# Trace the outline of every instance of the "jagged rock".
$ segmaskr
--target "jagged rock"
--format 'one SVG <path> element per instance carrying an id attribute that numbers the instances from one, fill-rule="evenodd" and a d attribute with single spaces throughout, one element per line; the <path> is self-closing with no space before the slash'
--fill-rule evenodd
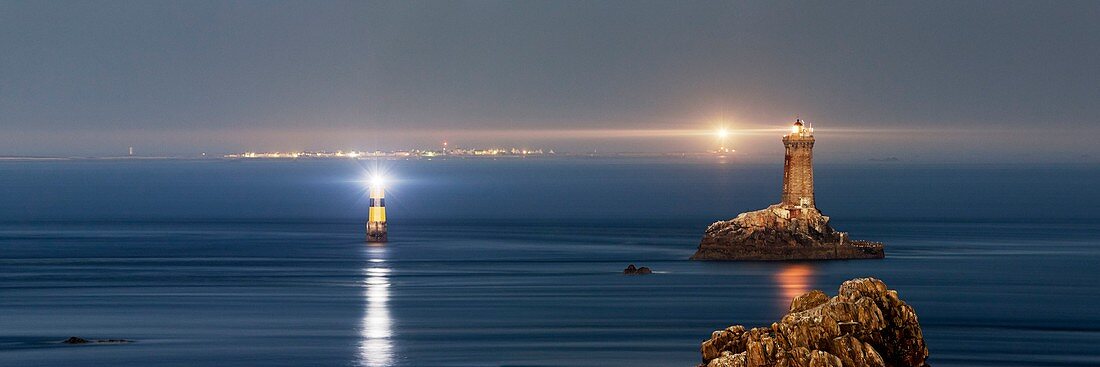
<path id="1" fill-rule="evenodd" d="M 701 343 L 702 366 L 717 367 L 773 366 L 780 367 L 875 367 L 900 366 L 927 367 L 928 352 L 915 312 L 881 281 L 873 278 L 860 278 L 843 282 L 837 296 L 829 298 L 821 291 L 812 291 L 792 299 L 790 313 L 768 327 L 759 327 L 747 331 L 743 326 L 737 325 L 713 332 L 710 338 Z"/>
<path id="2" fill-rule="evenodd" d="M 836 355 L 845 366 L 862 366 L 885 367 L 884 362 L 878 353 L 869 343 L 864 343 L 849 334 L 841 337 L 833 338 L 830 350 L 836 351 Z"/>
<path id="3" fill-rule="evenodd" d="M 740 214 L 736 218 L 711 224 L 707 229 L 697 251 L 690 259 L 697 260 L 807 260 L 884 258 L 884 247 L 881 243 L 849 240 L 846 233 L 836 231 L 828 225 L 829 217 L 822 215 L 816 208 L 789 208 L 776 204 L 764 209 Z"/>
<path id="4" fill-rule="evenodd" d="M 625 270 L 624 268 L 623 274 L 628 275 L 642 275 L 651 274 L 652 270 L 648 267 L 644 267 L 636 268 L 634 264 L 630 264 Z"/>
<path id="5" fill-rule="evenodd" d="M 846 367 L 839 358 L 826 352 L 818 350 L 811 352 L 811 357 L 807 366 L 810 367 Z"/>
<path id="6" fill-rule="evenodd" d="M 819 290 L 812 290 L 793 299 L 789 311 L 791 313 L 804 311 L 825 303 L 829 300 L 829 297 L 823 292 Z"/>
<path id="7" fill-rule="evenodd" d="M 74 336 L 73 336 L 61 342 L 67 344 L 84 344 L 92 342 L 86 339 Z"/>

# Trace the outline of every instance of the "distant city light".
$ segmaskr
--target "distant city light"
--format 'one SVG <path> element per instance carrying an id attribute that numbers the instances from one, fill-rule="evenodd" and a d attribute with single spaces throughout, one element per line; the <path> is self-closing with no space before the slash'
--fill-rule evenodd
<path id="1" fill-rule="evenodd" d="M 408 158 L 458 157 L 462 158 L 475 156 L 494 157 L 529 156 L 533 155 L 542 156 L 552 156 L 557 153 L 552 149 L 486 148 L 451 147 L 445 144 L 442 149 L 435 150 L 429 149 L 415 149 L 384 151 L 379 150 L 369 151 L 311 151 L 277 152 L 258 152 L 250 151 L 239 153 L 222 155 L 224 158 L 241 159 L 241 158 L 252 159 L 350 159 L 356 160 L 367 159 Z"/>

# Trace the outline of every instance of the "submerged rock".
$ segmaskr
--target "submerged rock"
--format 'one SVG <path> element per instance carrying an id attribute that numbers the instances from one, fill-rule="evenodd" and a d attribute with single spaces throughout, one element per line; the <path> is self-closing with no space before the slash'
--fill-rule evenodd
<path id="1" fill-rule="evenodd" d="M 634 264 L 630 264 L 623 272 L 624 275 L 644 275 L 652 273 L 651 269 L 647 267 L 636 268 Z"/>
<path id="2" fill-rule="evenodd" d="M 884 257 L 884 247 L 882 243 L 849 240 L 847 234 L 833 230 L 829 225 L 829 217 L 822 215 L 816 208 L 788 208 L 777 204 L 764 209 L 740 214 L 736 218 L 711 224 L 706 231 L 696 253 L 692 256 L 691 260 L 816 260 L 839 259 L 871 259 Z"/>
<path id="3" fill-rule="evenodd" d="M 132 340 L 120 339 L 103 339 L 93 340 L 85 339 L 80 337 L 72 336 L 65 340 L 60 343 L 67 344 L 115 344 L 132 343 Z"/>
<path id="4" fill-rule="evenodd" d="M 788 314 L 769 326 L 747 330 L 740 324 L 716 331 L 701 346 L 702 366 L 713 367 L 775 366 L 792 367 L 869 367 L 902 366 L 927 367 L 928 352 L 915 312 L 881 281 L 873 278 L 860 278 L 843 282 L 837 296 L 829 298 L 821 291 L 812 291 L 795 298 Z"/>

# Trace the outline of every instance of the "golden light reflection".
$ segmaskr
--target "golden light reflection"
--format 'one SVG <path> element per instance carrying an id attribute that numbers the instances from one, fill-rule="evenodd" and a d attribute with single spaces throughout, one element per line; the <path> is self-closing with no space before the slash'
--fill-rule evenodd
<path id="1" fill-rule="evenodd" d="M 811 290 L 814 272 L 812 267 L 807 264 L 785 264 L 775 276 L 775 279 L 778 284 L 781 295 L 780 303 L 785 312 L 789 307 L 791 302 L 794 298 Z"/>
<path id="2" fill-rule="evenodd" d="M 379 246 L 367 247 L 369 260 L 363 271 L 365 278 L 363 282 L 364 286 L 364 297 L 366 301 L 366 311 L 361 322 L 359 350 L 360 360 L 358 365 L 369 367 L 392 366 L 394 357 L 392 335 L 392 320 L 389 312 L 388 303 L 390 294 L 389 289 L 390 284 L 388 280 L 390 270 L 385 261 L 386 248 Z"/>
<path id="3" fill-rule="evenodd" d="M 715 153 L 722 154 L 729 153 L 733 153 L 734 150 L 727 148 L 727 139 L 730 135 L 730 131 L 723 125 L 716 130 L 715 135 L 718 141 L 718 147 Z M 727 163 L 723 161 L 722 164 Z M 724 154 L 722 157 L 724 158 Z"/>

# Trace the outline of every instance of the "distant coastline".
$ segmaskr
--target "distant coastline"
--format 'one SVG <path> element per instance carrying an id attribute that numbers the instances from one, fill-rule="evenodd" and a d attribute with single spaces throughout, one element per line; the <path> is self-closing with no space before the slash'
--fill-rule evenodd
<path id="1" fill-rule="evenodd" d="M 441 154 L 435 155 L 413 154 L 402 154 L 360 155 L 356 156 L 316 154 L 305 153 L 301 154 L 279 153 L 256 153 L 252 155 L 241 153 L 217 155 L 213 154 L 204 155 L 151 156 L 0 156 L 0 161 L 61 161 L 84 160 L 111 160 L 115 161 L 136 160 L 257 160 L 290 161 L 294 160 L 309 161 L 332 160 L 441 160 L 453 159 L 460 160 L 471 159 L 475 160 L 520 159 L 573 159 L 596 158 L 696 158 L 733 157 L 732 153 L 698 152 L 632 152 L 582 153 L 577 152 L 532 154 L 490 154 L 484 155 L 460 154 Z"/>
<path id="2" fill-rule="evenodd" d="M 0 156 L 0 161 L 57 161 L 80 160 L 163 160 L 186 159 L 202 159 L 207 157 L 195 156 L 197 157 L 173 156 L 55 156 Z M 219 157 L 210 157 L 213 158 L 221 158 Z"/>

